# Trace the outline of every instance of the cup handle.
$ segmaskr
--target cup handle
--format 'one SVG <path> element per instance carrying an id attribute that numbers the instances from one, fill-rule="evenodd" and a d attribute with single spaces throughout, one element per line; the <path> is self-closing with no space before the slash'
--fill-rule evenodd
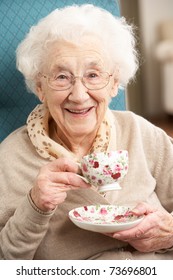
<path id="1" fill-rule="evenodd" d="M 87 183 L 89 183 L 89 181 L 84 177 L 78 174 L 76 174 L 77 176 L 81 178 L 81 179 Z"/>
<path id="2" fill-rule="evenodd" d="M 77 162 L 76 163 L 81 170 L 81 163 Z"/>

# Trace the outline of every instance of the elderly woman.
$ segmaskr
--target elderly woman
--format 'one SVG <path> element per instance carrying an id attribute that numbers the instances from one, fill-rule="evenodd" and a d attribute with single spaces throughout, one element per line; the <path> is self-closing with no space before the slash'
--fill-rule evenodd
<path id="1" fill-rule="evenodd" d="M 17 67 L 24 75 L 28 88 L 37 95 L 42 104 L 38 105 L 28 117 L 27 125 L 20 128 L 7 137 L 0 146 L 0 176 L 1 188 L 0 217 L 0 259 L 173 259 L 173 218 L 171 214 L 173 210 L 173 147 L 170 139 L 163 131 L 131 112 L 111 112 L 108 108 L 111 98 L 116 95 L 120 85 L 126 85 L 134 76 L 138 66 L 132 27 L 127 24 L 123 18 L 119 19 L 115 18 L 108 12 L 91 5 L 65 7 L 61 10 L 55 10 L 32 28 L 17 50 Z M 103 234 L 79 229 L 68 219 L 68 213 L 72 208 L 91 204 L 124 204 L 135 205 L 133 212 L 137 215 L 145 215 L 144 219 L 134 228 L 110 234 Z M 122 180 L 122 190 L 105 192 L 105 197 L 99 193 L 95 187 L 83 181 L 78 175 L 78 163 L 83 156 L 92 152 L 108 151 L 121 149 L 129 150 L 129 168 L 127 176 Z"/>

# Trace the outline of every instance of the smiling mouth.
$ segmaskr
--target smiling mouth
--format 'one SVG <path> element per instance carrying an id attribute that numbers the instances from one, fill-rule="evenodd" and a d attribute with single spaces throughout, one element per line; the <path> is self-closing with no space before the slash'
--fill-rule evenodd
<path id="1" fill-rule="evenodd" d="M 80 110 L 66 109 L 67 111 L 73 114 L 82 114 L 82 115 L 87 113 L 94 107 L 90 107 L 90 108 Z"/>

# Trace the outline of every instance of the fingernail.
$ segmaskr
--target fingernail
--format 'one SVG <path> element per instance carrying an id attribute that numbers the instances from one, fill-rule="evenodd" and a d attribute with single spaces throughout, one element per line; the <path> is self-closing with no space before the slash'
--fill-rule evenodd
<path id="1" fill-rule="evenodd" d="M 119 237 L 120 239 L 120 234 L 116 233 L 113 235 L 113 237 L 118 239 Z"/>
<path id="2" fill-rule="evenodd" d="M 136 213 L 136 215 L 140 214 L 140 213 L 139 209 L 135 208 L 131 210 L 131 214 L 132 212 L 135 216 Z"/>

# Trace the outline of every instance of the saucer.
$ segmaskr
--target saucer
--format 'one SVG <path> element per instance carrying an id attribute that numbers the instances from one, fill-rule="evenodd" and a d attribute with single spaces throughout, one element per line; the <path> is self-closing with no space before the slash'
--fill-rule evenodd
<path id="1" fill-rule="evenodd" d="M 82 229 L 96 232 L 105 233 L 110 233 L 119 231 L 129 229 L 135 226 L 141 222 L 144 216 L 138 216 L 134 215 L 130 212 L 131 208 L 127 206 L 105 205 L 88 205 L 90 206 L 85 206 L 77 208 L 74 209 L 69 212 L 69 217 L 72 222 L 77 226 Z"/>

